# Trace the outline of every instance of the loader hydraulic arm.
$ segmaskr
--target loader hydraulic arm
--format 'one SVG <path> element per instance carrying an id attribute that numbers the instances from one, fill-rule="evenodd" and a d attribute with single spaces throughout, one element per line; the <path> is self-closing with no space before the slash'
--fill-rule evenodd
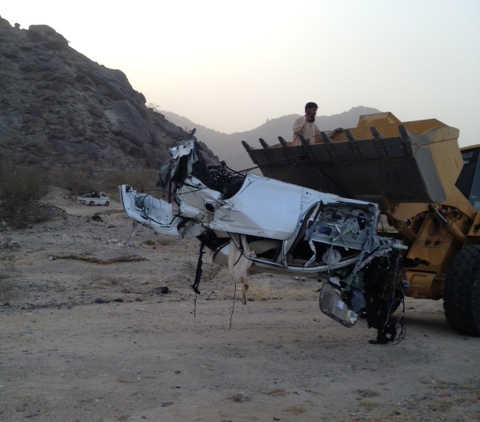
<path id="1" fill-rule="evenodd" d="M 457 246 L 461 248 L 465 242 L 466 237 L 452 221 L 445 218 L 443 214 L 440 212 L 438 204 L 431 204 L 429 207 L 430 211 L 441 224 L 443 228 L 452 238 L 454 242 Z"/>

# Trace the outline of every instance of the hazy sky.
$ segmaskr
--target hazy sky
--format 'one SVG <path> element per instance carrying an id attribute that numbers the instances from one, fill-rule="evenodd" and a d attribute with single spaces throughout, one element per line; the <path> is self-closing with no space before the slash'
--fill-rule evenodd
<path id="1" fill-rule="evenodd" d="M 301 114 L 307 100 L 319 103 L 319 115 L 337 114 L 359 105 L 390 111 L 403 121 L 436 118 L 451 126 L 460 128 L 460 145 L 480 144 L 480 0 L 241 0 L 153 0 L 82 0 L 4 0 L 0 10 L 1 17 L 26 29 L 32 24 L 47 24 L 67 38 L 74 49 L 100 64 L 124 71 L 134 89 L 145 94 L 148 103 L 184 116 L 199 124 L 227 133 L 252 129 L 270 119 L 289 114 Z"/>

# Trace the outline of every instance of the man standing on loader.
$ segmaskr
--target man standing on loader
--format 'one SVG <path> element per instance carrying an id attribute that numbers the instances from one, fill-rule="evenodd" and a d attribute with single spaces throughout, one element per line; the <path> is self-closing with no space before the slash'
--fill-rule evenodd
<path id="1" fill-rule="evenodd" d="M 315 125 L 315 117 L 318 107 L 316 103 L 312 102 L 308 102 L 305 106 L 305 115 L 300 117 L 295 120 L 293 127 L 294 136 L 293 138 L 292 145 L 301 145 L 301 136 L 308 140 L 312 143 L 314 143 L 316 137 L 321 138 L 321 132 L 319 128 Z M 330 131 L 326 132 L 329 137 L 332 138 L 338 133 L 344 130 L 340 128 Z"/>

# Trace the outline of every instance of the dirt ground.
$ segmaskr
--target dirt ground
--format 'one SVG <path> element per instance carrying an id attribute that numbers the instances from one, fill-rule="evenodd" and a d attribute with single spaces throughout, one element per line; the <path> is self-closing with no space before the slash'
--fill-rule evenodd
<path id="1" fill-rule="evenodd" d="M 275 421 L 480 421 L 480 338 L 463 337 L 450 329 L 445 320 L 441 302 L 407 299 L 405 339 L 397 345 L 374 346 L 367 343 L 377 334 L 361 319 L 354 328 L 345 328 L 322 314 L 318 308 L 318 282 L 268 274 L 251 275 L 248 305 L 243 306 L 226 269 L 213 268 L 206 254 L 201 294 L 197 298 L 189 287 L 194 279 L 198 242 L 156 235 L 141 226 L 127 244 L 133 225 L 115 200 L 109 208 L 79 206 L 55 188 L 45 201 L 60 208 L 55 219 L 20 230 L 0 231 L 0 421 L 90 422 L 191 421 L 218 422 Z"/>

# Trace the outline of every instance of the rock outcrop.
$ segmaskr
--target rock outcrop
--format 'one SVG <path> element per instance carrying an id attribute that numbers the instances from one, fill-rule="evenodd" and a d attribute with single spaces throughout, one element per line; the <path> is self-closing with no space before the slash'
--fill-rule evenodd
<path id="1" fill-rule="evenodd" d="M 12 25 L 0 17 L 0 159 L 18 163 L 39 165 L 46 169 L 56 166 L 67 168 L 87 168 L 94 172 L 102 170 L 148 168 L 158 168 L 168 155 L 168 148 L 175 145 L 174 138 L 184 135 L 184 131 L 169 121 L 161 114 L 147 107 L 144 95 L 134 90 L 123 71 L 110 69 L 90 60 L 70 47 L 63 36 L 47 25 L 31 25 L 27 31 Z"/>

